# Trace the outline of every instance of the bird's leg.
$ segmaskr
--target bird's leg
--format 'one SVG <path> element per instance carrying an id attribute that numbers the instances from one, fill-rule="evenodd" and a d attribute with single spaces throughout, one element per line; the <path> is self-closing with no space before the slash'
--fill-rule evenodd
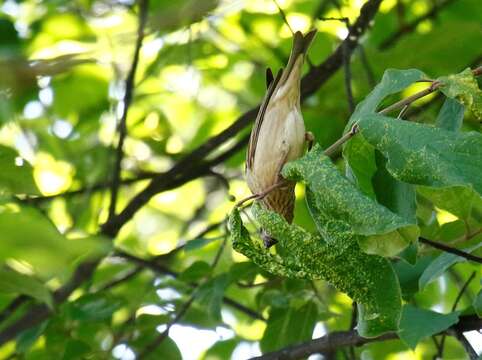
<path id="1" fill-rule="evenodd" d="M 246 202 L 253 199 L 256 200 L 260 200 L 267 196 L 268 194 L 276 189 L 285 185 L 286 185 L 286 180 L 282 179 L 276 183 L 268 187 L 268 188 L 261 192 L 256 194 L 251 195 L 243 199 L 236 204 L 236 207 L 239 207 Z"/>
<path id="2" fill-rule="evenodd" d="M 308 131 L 309 132 L 305 132 L 305 140 L 307 143 L 307 148 L 309 152 L 312 148 L 315 140 L 315 138 L 312 132 Z"/>

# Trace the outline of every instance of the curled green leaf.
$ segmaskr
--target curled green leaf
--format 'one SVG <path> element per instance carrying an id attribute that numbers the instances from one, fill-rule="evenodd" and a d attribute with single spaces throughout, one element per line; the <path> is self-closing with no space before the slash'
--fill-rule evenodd
<path id="1" fill-rule="evenodd" d="M 290 225 L 279 215 L 265 209 L 255 202 L 252 209 L 254 217 L 267 232 L 279 241 L 278 246 L 283 247 L 283 256 L 271 252 L 263 247 L 261 240 L 251 238 L 243 224 L 238 209 L 233 210 L 229 219 L 229 226 L 234 249 L 248 257 L 260 267 L 276 275 L 293 278 L 310 279 L 323 279 L 334 285 L 337 289 L 348 294 L 359 306 L 358 331 L 362 336 L 371 337 L 397 329 L 401 310 L 401 296 L 397 278 L 389 262 L 383 257 L 365 254 L 359 247 L 356 236 L 340 222 L 327 222 L 323 232 L 331 236 L 324 240 L 320 236 L 309 233 L 297 225 Z"/>

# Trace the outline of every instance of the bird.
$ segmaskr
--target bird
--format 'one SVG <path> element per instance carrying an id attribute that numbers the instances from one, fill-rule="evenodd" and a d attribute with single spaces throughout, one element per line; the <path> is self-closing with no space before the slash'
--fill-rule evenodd
<path id="1" fill-rule="evenodd" d="M 261 202 L 264 207 L 281 215 L 290 224 L 293 220 L 295 193 L 295 183 L 284 179 L 281 175 L 281 170 L 287 162 L 297 159 L 303 155 L 306 141 L 313 141 L 312 133 L 306 133 L 305 127 L 300 107 L 300 88 L 302 68 L 308 49 L 317 31 L 313 30 L 304 35 L 299 30 L 294 34 L 292 48 L 288 62 L 285 69 L 280 69 L 275 78 L 269 67 L 266 72 L 267 91 L 261 105 L 251 132 L 247 149 L 245 171 L 246 179 L 249 189 Z M 278 241 L 271 237 L 265 230 L 261 229 L 261 236 L 267 249 Z"/>

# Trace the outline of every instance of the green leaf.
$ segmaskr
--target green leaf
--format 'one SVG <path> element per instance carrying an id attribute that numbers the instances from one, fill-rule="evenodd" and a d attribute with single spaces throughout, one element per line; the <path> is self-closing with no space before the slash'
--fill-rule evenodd
<path id="1" fill-rule="evenodd" d="M 349 130 L 353 124 L 357 122 L 366 115 L 375 113 L 382 100 L 388 96 L 400 92 L 415 82 L 426 78 L 426 75 L 422 71 L 415 69 L 400 70 L 398 69 L 387 69 L 384 74 L 380 83 L 376 85 L 374 89 L 367 95 L 363 101 L 358 104 L 348 124 L 346 129 Z"/>
<path id="2" fill-rule="evenodd" d="M 188 252 L 189 251 L 196 250 L 203 247 L 208 244 L 215 240 L 215 238 L 197 238 L 199 239 L 194 239 L 187 242 L 184 248 L 184 250 Z"/>
<path id="3" fill-rule="evenodd" d="M 358 104 L 345 129 L 345 133 L 349 131 L 353 125 L 366 115 L 375 113 L 379 105 L 385 97 L 399 92 L 406 88 L 413 83 L 426 77 L 423 72 L 415 69 L 402 70 L 388 69 L 385 72 L 380 83 L 370 92 L 363 101 Z M 360 137 L 354 137 L 345 144 L 343 151 L 344 158 L 347 163 L 347 171 L 361 190 L 363 192 L 369 196 L 375 197 L 375 193 L 371 181 L 377 170 L 374 150 L 372 146 L 364 139 Z"/>
<path id="4" fill-rule="evenodd" d="M 449 314 L 441 314 L 428 310 L 417 308 L 409 304 L 408 304 L 403 307 L 400 325 L 400 329 L 398 332 L 399 338 L 411 348 L 414 349 L 421 340 L 445 330 L 454 324 L 458 322 L 459 312 L 453 312 Z"/>
<path id="5" fill-rule="evenodd" d="M 90 346 L 86 343 L 82 341 L 74 339 L 70 339 L 65 345 L 65 351 L 63 355 L 62 360 L 84 359 L 86 354 L 88 354 L 91 350 Z"/>
<path id="6" fill-rule="evenodd" d="M 436 279 L 444 273 L 448 269 L 455 264 L 461 262 L 468 261 L 463 257 L 449 253 L 443 253 L 434 260 L 431 263 L 425 270 L 419 280 L 419 289 L 422 290 L 430 283 Z M 469 253 L 477 249 L 482 246 L 482 242 L 469 248 L 462 250 Z"/>
<path id="7" fill-rule="evenodd" d="M 320 236 L 310 234 L 298 226 L 288 224 L 280 215 L 266 210 L 256 203 L 252 207 L 253 214 L 262 227 L 278 240 L 286 255 L 274 254 L 264 248 L 261 239 L 251 239 L 247 230 L 243 225 L 238 210 L 234 209 L 229 218 L 229 226 L 234 249 L 248 257 L 260 267 L 273 274 L 290 278 L 307 279 L 323 279 L 331 283 L 339 290 L 346 293 L 359 304 L 358 330 L 361 335 L 367 337 L 377 336 L 385 332 L 397 330 L 401 307 L 400 290 L 396 276 L 389 262 L 382 257 L 363 253 L 358 245 L 357 238 L 346 226 L 339 222 L 327 221 L 322 229 L 326 236 L 324 241 Z"/>
<path id="8" fill-rule="evenodd" d="M 419 258 L 415 264 L 410 264 L 404 261 L 393 262 L 393 266 L 395 271 L 398 277 L 402 291 L 402 295 L 404 299 L 409 299 L 420 290 L 419 287 L 419 280 L 425 270 L 430 264 L 433 260 L 433 257 L 429 256 L 424 256 Z"/>
<path id="9" fill-rule="evenodd" d="M 53 309 L 53 298 L 48 288 L 43 283 L 31 276 L 12 270 L 4 268 L 0 268 L 0 293 L 23 294 L 38 300 L 44 303 Z"/>
<path id="10" fill-rule="evenodd" d="M 192 264 L 185 270 L 181 273 L 179 279 L 183 281 L 189 282 L 196 281 L 206 276 L 211 273 L 212 270 L 211 265 L 204 261 L 197 261 Z"/>
<path id="11" fill-rule="evenodd" d="M 14 149 L 1 145 L 0 146 L 0 191 L 3 190 L 13 194 L 41 195 L 35 183 L 32 172 L 32 167 L 27 161 L 22 159 Z"/>
<path id="12" fill-rule="evenodd" d="M 379 151 L 375 151 L 375 156 L 377 165 L 377 169 L 372 179 L 373 186 L 375 193 L 377 202 L 387 208 L 394 213 L 414 224 L 417 224 L 416 213 L 416 194 L 414 186 L 400 181 L 391 176 L 391 175 L 386 168 L 386 160 Z M 409 259 L 409 255 L 411 255 L 412 262 L 414 262 L 417 254 L 417 246 L 413 243 L 399 255 Z"/>
<path id="13" fill-rule="evenodd" d="M 119 309 L 122 305 L 122 301 L 118 298 L 108 294 L 109 293 L 98 293 L 94 294 L 87 294 L 83 296 L 71 303 L 67 304 L 67 310 L 69 318 L 73 320 L 86 321 L 101 321 L 109 319 L 115 311 Z"/>
<path id="14" fill-rule="evenodd" d="M 436 119 L 436 126 L 443 129 L 450 131 L 459 131 L 461 127 L 463 121 L 464 113 L 464 106 L 460 102 L 456 100 L 451 98 L 447 98 L 444 103 Z"/>
<path id="15" fill-rule="evenodd" d="M 80 239 L 66 239 L 55 227 L 49 219 L 36 209 L 28 207 L 21 207 L 17 209 L 13 206 L 9 208 L 0 209 L 0 262 L 10 258 L 25 261 L 32 265 L 36 273 L 44 277 L 49 277 L 55 274 L 63 273 L 71 266 L 73 262 L 81 256 L 90 256 L 107 252 L 111 245 L 103 238 L 94 236 Z"/>
<path id="16" fill-rule="evenodd" d="M 221 307 L 224 295 L 225 290 L 229 284 L 229 276 L 226 274 L 221 274 L 221 275 L 214 277 L 208 281 L 200 287 L 196 299 L 199 304 L 205 307 L 210 318 L 214 320 L 221 321 Z"/>
<path id="17" fill-rule="evenodd" d="M 432 188 L 423 186 L 419 186 L 417 190 L 422 195 L 427 198 L 438 208 L 443 209 L 456 216 L 461 219 L 469 219 L 475 201 L 480 201 L 480 197 L 473 189 L 462 186 L 457 186 L 445 188 Z"/>
<path id="18" fill-rule="evenodd" d="M 210 12 L 215 9 L 218 4 L 218 0 L 206 0 L 201 2 L 193 0 L 183 0 L 179 1 L 174 5 L 172 2 L 163 0 L 157 0 L 151 5 L 150 18 L 150 25 L 155 29 L 163 31 L 171 31 L 180 27 L 187 26 L 192 23 L 199 21 Z"/>
<path id="19" fill-rule="evenodd" d="M 417 239 L 419 232 L 413 215 L 414 209 L 398 209 L 403 217 L 391 211 L 360 192 L 353 184 L 340 174 L 329 158 L 324 155 L 322 149 L 316 145 L 311 151 L 301 158 L 284 166 L 282 174 L 285 178 L 297 181 L 303 181 L 314 196 L 313 204 L 310 208 L 311 213 L 320 230 L 325 221 L 335 220 L 343 223 L 351 229 L 355 235 L 364 235 L 359 238 L 360 246 L 368 253 L 389 256 L 397 254 L 409 244 Z M 392 199 L 390 205 L 396 208 L 402 207 Z M 407 196 L 406 192 L 401 195 Z"/>
<path id="20" fill-rule="evenodd" d="M 144 357 L 147 360 L 157 360 L 161 359 L 178 360 L 182 360 L 182 356 L 179 349 L 174 341 L 170 337 L 166 337 L 159 346 L 158 346 Z M 151 329 L 148 331 L 138 333 L 138 337 L 133 341 L 130 341 L 128 345 L 136 350 L 137 353 L 140 353 L 157 338 L 159 334 L 155 329 Z"/>
<path id="21" fill-rule="evenodd" d="M 481 289 L 476 296 L 473 301 L 473 306 L 475 311 L 478 316 L 478 317 L 482 318 L 482 289 Z"/>
<path id="22" fill-rule="evenodd" d="M 311 301 L 299 308 L 291 306 L 287 308 L 279 308 L 273 307 L 270 312 L 266 328 L 260 343 L 260 347 L 263 353 L 278 350 L 289 345 L 299 343 L 311 339 L 313 331 L 317 321 L 317 305 Z"/>
<path id="23" fill-rule="evenodd" d="M 479 88 L 476 80 L 470 68 L 468 68 L 461 72 L 461 73 L 438 78 L 437 80 L 443 84 L 440 89 L 447 97 L 456 99 L 461 103 L 471 110 L 478 119 L 482 119 L 482 92 Z"/>
<path id="24" fill-rule="evenodd" d="M 482 178 L 479 173 L 482 166 L 482 135 L 476 132 L 456 133 L 432 127 L 427 125 L 409 122 L 377 115 L 368 115 L 358 122 L 363 137 L 380 151 L 388 159 L 387 170 L 398 180 L 413 184 L 437 187 L 465 186 L 472 187 L 482 196 Z"/>
<path id="25" fill-rule="evenodd" d="M 201 359 L 202 360 L 223 360 L 232 358 L 232 354 L 235 349 L 239 343 L 240 340 L 237 338 L 221 341 L 216 342 L 211 348 L 209 348 Z"/>
<path id="26" fill-rule="evenodd" d="M 20 353 L 25 353 L 35 344 L 38 339 L 44 332 L 48 324 L 49 323 L 45 321 L 38 325 L 24 331 L 18 336 L 16 344 L 16 351 Z"/>
<path id="27" fill-rule="evenodd" d="M 236 262 L 230 267 L 229 274 L 231 281 L 239 281 L 241 280 L 249 282 L 253 282 L 260 271 L 260 269 L 257 265 L 249 261 L 244 262 Z"/>

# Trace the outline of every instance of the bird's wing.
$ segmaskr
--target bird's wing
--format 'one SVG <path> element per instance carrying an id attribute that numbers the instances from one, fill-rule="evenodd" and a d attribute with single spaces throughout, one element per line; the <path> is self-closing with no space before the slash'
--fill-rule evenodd
<path id="1" fill-rule="evenodd" d="M 274 79 L 269 85 L 267 92 L 260 106 L 260 109 L 257 115 L 250 137 L 248 145 L 247 153 L 246 168 L 251 168 L 254 161 L 254 157 L 259 133 L 264 117 L 267 107 L 277 85 L 283 73 L 283 69 L 280 69 Z"/>

